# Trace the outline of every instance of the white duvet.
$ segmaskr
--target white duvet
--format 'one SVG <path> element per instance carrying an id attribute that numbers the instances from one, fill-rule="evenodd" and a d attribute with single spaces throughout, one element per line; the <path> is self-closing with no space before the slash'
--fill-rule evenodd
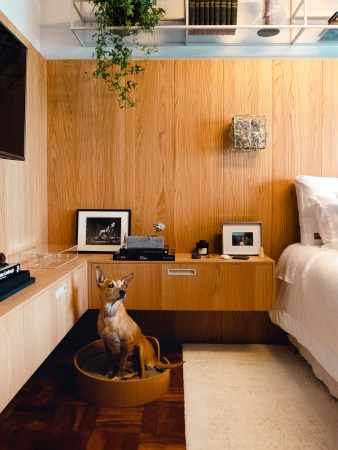
<path id="1" fill-rule="evenodd" d="M 276 271 L 277 280 L 276 307 L 270 314 L 271 320 L 291 335 L 295 337 L 300 344 L 305 347 L 331 377 L 338 382 L 338 251 L 324 249 L 320 246 L 306 246 L 299 244 L 292 244 L 284 251 L 277 264 Z"/>

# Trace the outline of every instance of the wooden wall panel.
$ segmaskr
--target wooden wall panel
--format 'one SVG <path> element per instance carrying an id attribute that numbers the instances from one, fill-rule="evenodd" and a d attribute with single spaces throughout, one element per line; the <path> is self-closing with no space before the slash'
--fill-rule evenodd
<path id="1" fill-rule="evenodd" d="M 49 195 L 50 241 L 57 243 L 75 243 L 76 209 L 132 209 L 132 234 L 146 234 L 154 232 L 151 226 L 152 221 L 163 220 L 168 226 L 173 220 L 172 192 L 173 186 L 171 163 L 173 156 L 172 102 L 167 99 L 172 97 L 173 83 L 173 62 L 148 63 L 149 80 L 144 74 L 139 82 L 141 95 L 137 97 L 138 109 L 120 110 L 113 96 L 102 82 L 89 78 L 88 74 L 93 72 L 94 66 L 92 61 L 48 61 L 48 87 L 50 108 L 48 112 L 49 134 L 49 163 L 48 167 Z M 173 227 L 168 227 L 172 234 Z"/>
<path id="2" fill-rule="evenodd" d="M 221 167 L 223 144 L 223 61 L 190 61 L 175 61 L 175 158 L 173 162 L 175 169 L 174 187 L 175 191 L 175 242 L 175 248 L 190 252 L 194 249 L 196 242 L 201 239 L 209 241 L 211 250 L 214 251 L 214 239 L 215 233 L 220 232 L 222 223 L 221 210 L 223 194 L 223 179 Z"/>
<path id="3" fill-rule="evenodd" d="M 272 127 L 272 60 L 233 60 L 224 62 L 224 124 L 228 125 L 225 144 L 223 150 L 223 167 L 224 175 L 222 204 L 224 221 L 263 221 L 263 245 L 267 254 L 271 255 L 271 230 L 272 182 L 271 178 L 272 164 L 272 141 L 271 137 Z M 265 115 L 267 124 L 267 144 L 264 150 L 246 152 L 238 151 L 234 152 L 230 148 L 230 126 L 233 115 Z"/>
<path id="4" fill-rule="evenodd" d="M 154 221 L 160 221 L 165 223 L 167 227 L 164 235 L 167 242 L 174 243 L 174 169 L 173 162 L 175 157 L 174 148 L 174 86 L 175 80 L 174 61 L 142 61 L 141 65 L 146 68 L 138 82 L 136 96 L 137 107 L 126 111 L 126 153 L 133 155 L 134 168 L 125 173 L 124 183 L 131 186 L 134 197 L 130 203 L 132 210 L 132 234 L 152 234 L 154 230 L 151 225 Z"/>
<path id="5" fill-rule="evenodd" d="M 336 89 L 338 77 L 338 65 L 336 59 L 326 59 L 322 61 L 323 71 L 322 80 L 323 78 L 323 103 L 322 126 L 322 172 L 323 176 L 336 177 L 338 176 L 338 97 L 336 93 Z"/>
<path id="6" fill-rule="evenodd" d="M 272 211 L 273 221 L 273 242 L 272 257 L 277 258 L 285 247 L 289 244 L 299 240 L 298 212 L 293 182 L 295 175 L 322 175 L 322 132 L 323 112 L 322 69 L 322 60 L 275 60 L 273 68 L 273 127 L 272 131 L 273 145 L 273 170 L 272 174 L 273 186 L 273 207 Z"/>
<path id="7" fill-rule="evenodd" d="M 83 75 L 94 68 L 93 61 L 48 61 L 49 242 L 75 241 L 75 212 L 77 208 L 130 208 L 132 212 L 132 234 L 151 234 L 151 221 L 160 219 L 167 224 L 165 241 L 179 252 L 191 252 L 199 239 L 208 239 L 211 251 L 221 252 L 221 224 L 225 221 L 263 221 L 263 243 L 266 253 L 276 259 L 287 245 L 299 239 L 298 221 L 293 180 L 296 174 L 337 176 L 337 133 L 336 129 L 337 101 L 333 91 L 338 70 L 338 60 L 198 60 L 148 61 L 139 82 L 136 109 L 120 110 L 109 92 L 99 82 Z M 261 151 L 244 153 L 230 151 L 229 128 L 233 115 L 264 114 L 267 119 L 267 148 Z"/>
<path id="8" fill-rule="evenodd" d="M 28 48 L 27 68 L 26 105 L 26 161 L 0 160 L 0 188 L 1 192 L 0 207 L 0 250 L 9 256 L 28 249 L 45 244 L 48 240 L 47 199 L 47 133 L 46 129 L 47 119 L 47 91 L 46 87 L 47 69 L 46 61 L 24 37 L 8 20 L 1 12 L 0 19 Z"/>
<path id="9" fill-rule="evenodd" d="M 121 114 L 113 97 L 106 94 L 106 90 L 104 85 L 91 79 L 90 74 L 94 71 L 93 61 L 48 61 L 48 94 L 49 98 L 48 123 L 49 159 L 48 163 L 49 221 L 50 240 L 54 243 L 71 243 L 76 241 L 76 208 L 88 209 L 126 209 L 128 184 L 124 183 L 128 154 L 124 155 L 124 118 Z"/>

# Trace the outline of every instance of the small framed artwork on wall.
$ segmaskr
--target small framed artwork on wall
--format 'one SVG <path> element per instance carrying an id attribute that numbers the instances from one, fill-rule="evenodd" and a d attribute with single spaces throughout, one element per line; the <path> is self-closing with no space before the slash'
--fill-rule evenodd
<path id="1" fill-rule="evenodd" d="M 124 239 L 130 234 L 131 220 L 131 210 L 121 210 L 77 209 L 77 243 L 79 252 L 85 252 L 108 253 L 118 251 L 124 243 Z"/>
<path id="2" fill-rule="evenodd" d="M 223 224 L 222 240 L 223 244 L 222 250 L 223 254 L 234 255 L 250 255 L 248 256 L 258 255 L 262 244 L 262 222 L 230 222 Z"/>

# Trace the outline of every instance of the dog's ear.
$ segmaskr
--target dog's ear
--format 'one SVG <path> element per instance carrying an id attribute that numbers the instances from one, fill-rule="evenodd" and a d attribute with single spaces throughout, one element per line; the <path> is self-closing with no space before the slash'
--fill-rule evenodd
<path id="1" fill-rule="evenodd" d="M 132 273 L 127 276 L 123 278 L 122 278 L 121 282 L 122 281 L 124 288 L 127 288 L 129 284 L 133 281 L 134 275 L 134 273 Z"/>
<path id="2" fill-rule="evenodd" d="M 100 288 L 106 279 L 106 278 L 102 269 L 100 268 L 102 267 L 97 266 L 96 269 L 96 283 L 99 288 Z"/>

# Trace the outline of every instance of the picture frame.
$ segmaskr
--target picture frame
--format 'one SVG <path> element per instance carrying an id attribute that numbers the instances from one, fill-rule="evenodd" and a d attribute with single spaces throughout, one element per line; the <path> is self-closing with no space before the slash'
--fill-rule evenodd
<path id="1" fill-rule="evenodd" d="M 123 244 L 126 236 L 130 235 L 131 225 L 131 210 L 127 209 L 121 210 L 93 209 L 77 209 L 77 240 L 78 252 L 113 253 L 119 250 Z"/>
<path id="2" fill-rule="evenodd" d="M 258 255 L 262 244 L 262 222 L 229 222 L 227 223 L 223 223 L 222 242 L 222 253 L 233 256 L 238 255 L 244 255 L 251 256 Z"/>

